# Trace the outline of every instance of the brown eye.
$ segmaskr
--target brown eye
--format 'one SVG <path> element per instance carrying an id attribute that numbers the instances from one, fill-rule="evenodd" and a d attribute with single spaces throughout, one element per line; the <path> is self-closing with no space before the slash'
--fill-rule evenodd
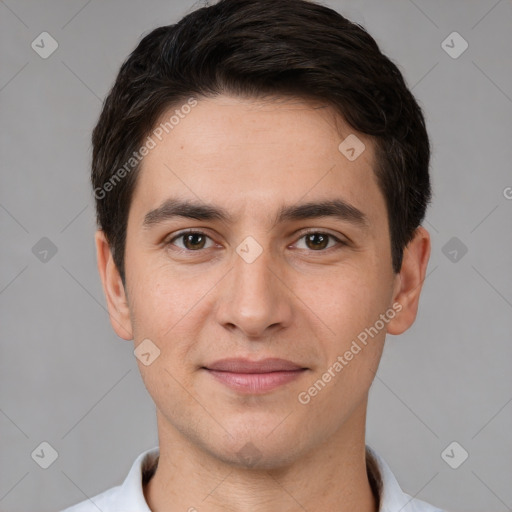
<path id="1" fill-rule="evenodd" d="M 183 235 L 184 244 L 186 248 L 191 250 L 203 248 L 205 243 L 205 237 L 201 234 L 195 233 Z"/>
<path id="2" fill-rule="evenodd" d="M 318 252 L 336 247 L 341 248 L 347 244 L 347 243 L 333 235 L 328 233 L 317 231 L 313 231 L 304 234 L 295 245 L 296 248 Z"/>
<path id="3" fill-rule="evenodd" d="M 312 233 L 305 236 L 306 244 L 310 249 L 315 250 L 324 249 L 327 247 L 330 236 L 322 233 Z"/>
<path id="4" fill-rule="evenodd" d="M 176 245 L 178 248 L 190 251 L 197 251 L 206 248 L 206 244 L 209 238 L 208 236 L 201 232 L 186 232 L 177 235 L 168 242 L 169 245 Z M 176 243 L 177 241 L 181 241 L 181 243 Z"/>

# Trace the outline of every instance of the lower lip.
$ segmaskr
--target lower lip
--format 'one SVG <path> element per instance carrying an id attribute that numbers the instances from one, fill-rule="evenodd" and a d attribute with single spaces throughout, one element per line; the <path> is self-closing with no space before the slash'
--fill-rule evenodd
<path id="1" fill-rule="evenodd" d="M 206 369 L 211 375 L 222 383 L 235 390 L 246 393 L 255 394 L 267 392 L 286 384 L 298 378 L 306 369 L 290 371 L 278 371 L 274 372 L 253 374 L 245 373 L 237 373 L 212 370 Z"/>

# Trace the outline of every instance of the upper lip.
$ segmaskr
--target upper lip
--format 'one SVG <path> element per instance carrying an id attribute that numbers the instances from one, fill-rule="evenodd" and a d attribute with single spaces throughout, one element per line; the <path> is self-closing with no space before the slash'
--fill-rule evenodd
<path id="1" fill-rule="evenodd" d="M 281 371 L 291 371 L 305 369 L 305 368 L 297 364 L 287 360 L 276 358 L 269 358 L 257 361 L 252 361 L 248 359 L 238 358 L 221 359 L 204 367 L 210 370 L 230 372 L 233 373 L 265 373 Z"/>

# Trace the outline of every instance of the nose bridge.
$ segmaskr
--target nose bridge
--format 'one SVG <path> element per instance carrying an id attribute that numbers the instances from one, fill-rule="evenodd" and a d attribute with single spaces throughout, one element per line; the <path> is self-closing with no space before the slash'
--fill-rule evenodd
<path id="1" fill-rule="evenodd" d="M 276 276 L 278 264 L 272 258 L 270 250 L 256 247 L 253 241 L 247 240 L 240 244 L 234 259 L 234 267 L 231 273 L 231 283 L 229 296 L 224 296 L 223 312 L 220 320 L 225 324 L 233 324 L 247 335 L 254 336 L 261 336 L 267 328 L 276 324 L 285 324 L 289 321 L 290 312 L 283 289 L 283 285 Z"/>

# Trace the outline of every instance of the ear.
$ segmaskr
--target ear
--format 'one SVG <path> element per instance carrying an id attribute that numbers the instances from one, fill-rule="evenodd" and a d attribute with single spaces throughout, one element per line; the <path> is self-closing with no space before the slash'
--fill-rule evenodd
<path id="1" fill-rule="evenodd" d="M 425 277 L 431 249 L 430 236 L 427 230 L 420 226 L 416 229 L 414 237 L 409 243 L 404 250 L 403 258 L 400 273 L 396 275 L 396 279 L 395 288 L 393 296 L 393 303 L 399 303 L 401 308 L 396 316 L 388 322 L 387 333 L 395 335 L 401 334 L 411 326 L 416 318 L 421 290 Z"/>
<path id="2" fill-rule="evenodd" d="M 98 270 L 100 275 L 106 299 L 111 325 L 118 336 L 126 340 L 133 340 L 133 332 L 131 323 L 130 312 L 124 286 L 117 268 L 114 262 L 111 252 L 110 247 L 102 230 L 97 230 L 95 237 Z"/>

